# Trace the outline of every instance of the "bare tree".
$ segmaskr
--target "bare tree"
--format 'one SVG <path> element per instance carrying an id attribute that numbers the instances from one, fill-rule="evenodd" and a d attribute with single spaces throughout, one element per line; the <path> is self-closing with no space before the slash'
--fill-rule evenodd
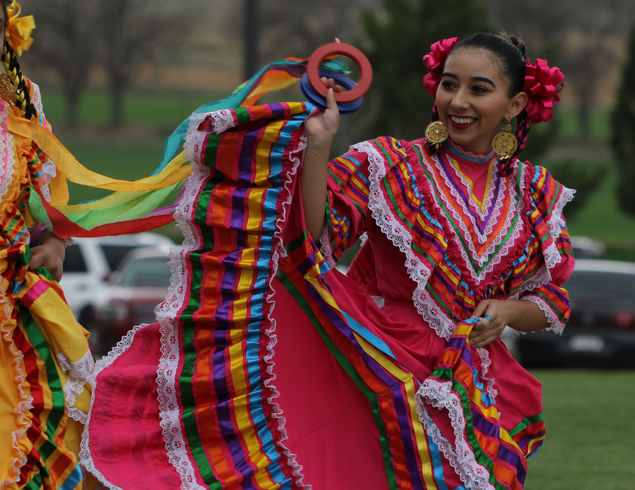
<path id="1" fill-rule="evenodd" d="M 35 39 L 31 55 L 39 66 L 49 70 L 56 74 L 66 103 L 66 123 L 70 126 L 75 126 L 78 121 L 78 110 L 81 97 L 87 86 L 95 60 L 96 42 L 92 33 L 93 25 L 94 3 L 83 0 L 33 0 L 29 5 L 36 18 L 37 28 L 33 35 Z"/>
<path id="2" fill-rule="evenodd" d="M 111 122 L 112 126 L 121 126 L 124 121 L 123 106 L 124 96 L 131 86 L 141 67 L 151 62 L 160 50 L 177 43 L 190 32 L 186 28 L 193 15 L 177 3 L 169 2 L 149 2 L 145 0 L 96 0 L 97 10 L 96 34 L 100 42 L 100 58 L 104 70 L 112 107 Z"/>
<path id="3" fill-rule="evenodd" d="M 380 5 L 380 0 L 359 0 L 347 2 L 336 0 L 323 0 L 318 4 L 308 0 L 287 1 L 283 0 L 261 0 L 257 12 L 259 19 L 258 56 L 263 60 L 262 64 L 289 56 L 307 57 L 320 45 L 331 42 L 338 36 L 343 42 L 354 43 L 360 32 L 359 14 L 362 7 Z M 250 8 L 255 0 L 244 0 L 236 3 L 226 24 L 228 35 L 241 21 L 248 23 L 251 15 Z"/>

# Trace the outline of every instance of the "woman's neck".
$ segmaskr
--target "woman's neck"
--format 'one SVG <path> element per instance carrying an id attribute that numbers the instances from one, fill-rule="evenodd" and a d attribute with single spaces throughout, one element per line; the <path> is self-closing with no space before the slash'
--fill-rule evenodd
<path id="1" fill-rule="evenodd" d="M 481 164 L 488 164 L 493 158 L 493 151 L 489 151 L 488 153 L 481 153 L 468 150 L 448 139 L 444 144 L 444 150 L 448 152 L 455 159 L 462 163 Z"/>

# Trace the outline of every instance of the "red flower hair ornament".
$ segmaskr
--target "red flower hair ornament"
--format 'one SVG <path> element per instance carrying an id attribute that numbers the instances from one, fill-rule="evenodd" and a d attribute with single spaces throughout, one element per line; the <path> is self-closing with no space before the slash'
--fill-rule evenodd
<path id="1" fill-rule="evenodd" d="M 558 67 L 549 67 L 546 60 L 538 59 L 533 64 L 529 58 L 526 62 L 524 89 L 528 96 L 528 102 L 526 108 L 527 116 L 530 122 L 534 124 L 550 120 L 553 114 L 553 108 L 559 100 L 559 93 L 563 85 L 564 76 Z M 445 62 L 450 52 L 459 41 L 458 36 L 434 42 L 431 46 L 431 51 L 422 58 L 428 72 L 423 78 L 423 84 L 431 96 L 435 97 L 441 78 Z"/>
<path id="2" fill-rule="evenodd" d="M 528 96 L 528 102 L 525 109 L 529 120 L 534 124 L 550 120 L 552 117 L 554 106 L 560 99 L 558 95 L 563 86 L 562 82 L 565 78 L 559 67 L 549 67 L 546 60 L 537 58 L 534 63 L 527 59 L 525 73 L 524 90 Z"/>
<path id="3" fill-rule="evenodd" d="M 447 57 L 453 48 L 460 40 L 457 36 L 452 38 L 444 39 L 436 42 L 431 45 L 431 52 L 423 56 L 423 61 L 429 72 L 423 78 L 423 83 L 428 92 L 432 97 L 436 97 L 436 92 L 440 82 L 444 65 Z"/>

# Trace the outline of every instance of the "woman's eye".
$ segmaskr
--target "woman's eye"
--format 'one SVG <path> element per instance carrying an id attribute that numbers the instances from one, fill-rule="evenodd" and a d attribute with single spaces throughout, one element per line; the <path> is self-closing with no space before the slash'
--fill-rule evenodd
<path id="1" fill-rule="evenodd" d="M 488 91 L 486 87 L 480 86 L 473 86 L 472 89 L 473 92 L 479 94 L 484 93 Z"/>
<path id="2" fill-rule="evenodd" d="M 448 80 L 444 80 L 441 82 L 441 86 L 447 89 L 450 89 L 454 87 L 454 83 L 452 81 Z"/>

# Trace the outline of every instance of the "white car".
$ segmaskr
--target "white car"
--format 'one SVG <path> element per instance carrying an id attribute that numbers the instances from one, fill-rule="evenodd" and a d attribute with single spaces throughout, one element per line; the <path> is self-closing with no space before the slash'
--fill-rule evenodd
<path id="1" fill-rule="evenodd" d="M 93 317 L 93 308 L 102 293 L 106 281 L 111 272 L 115 270 L 122 260 L 130 251 L 139 247 L 172 247 L 175 243 L 164 235 L 152 232 L 94 238 L 76 238 L 73 243 L 66 249 L 63 274 L 60 284 L 64 292 L 68 303 L 79 322 L 86 328 L 90 328 Z"/>

